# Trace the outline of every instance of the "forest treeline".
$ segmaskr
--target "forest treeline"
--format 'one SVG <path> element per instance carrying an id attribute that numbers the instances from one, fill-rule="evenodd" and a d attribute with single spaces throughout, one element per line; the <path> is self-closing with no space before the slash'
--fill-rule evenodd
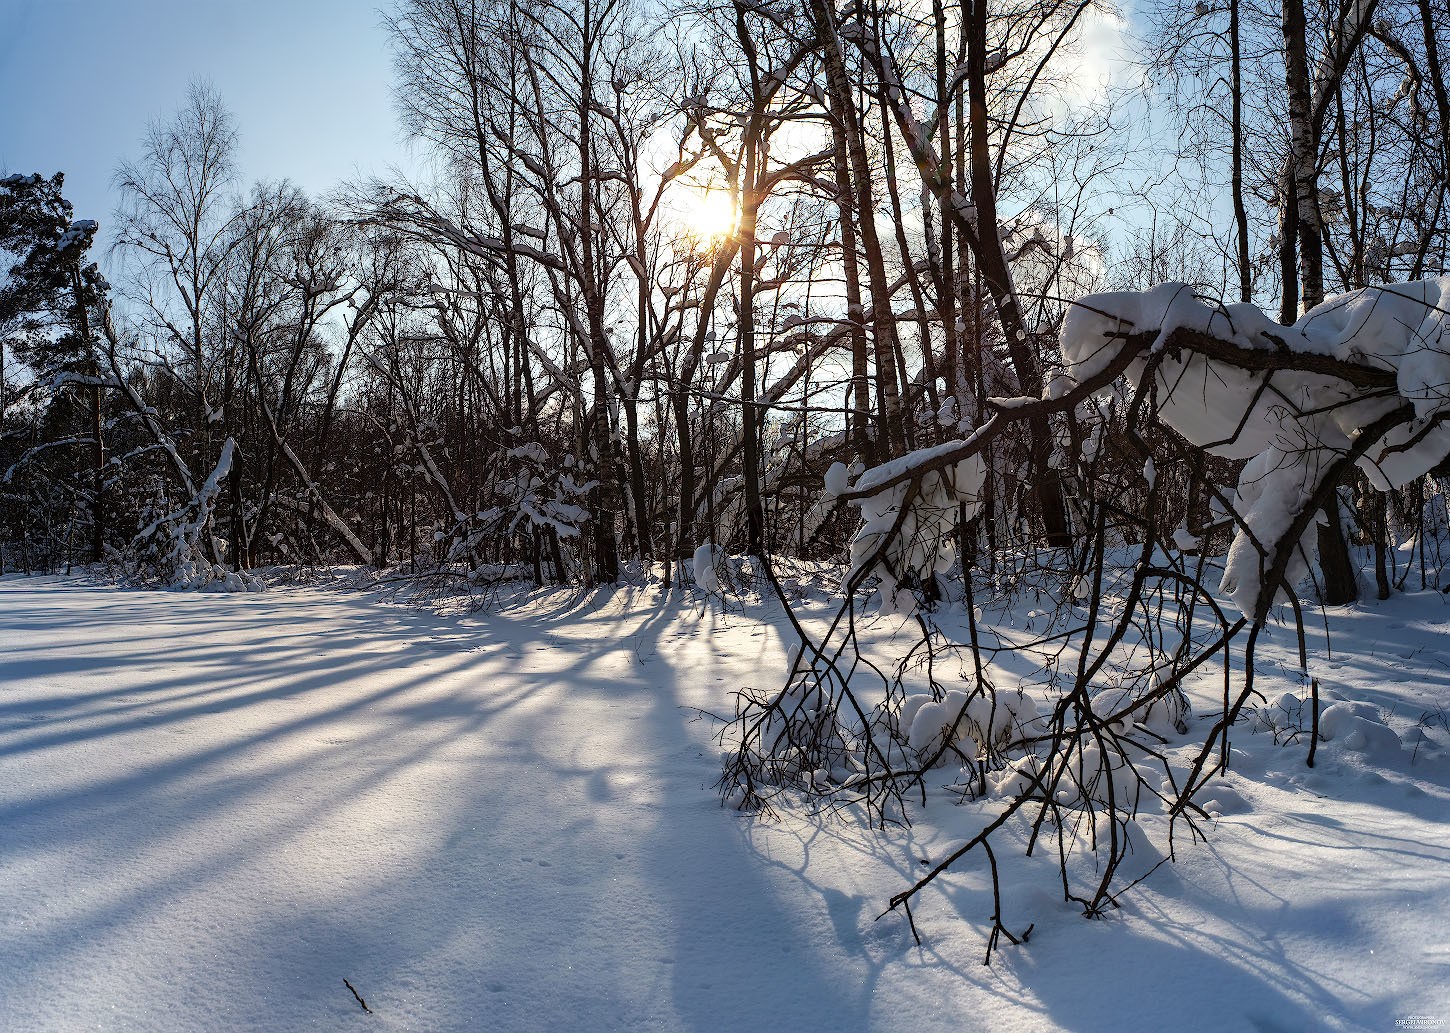
<path id="1" fill-rule="evenodd" d="M 1440 61 L 1450 19 L 1426 0 L 1164 2 L 1133 27 L 1098 0 L 987 0 L 900 5 L 768 0 L 667 8 L 639 0 L 399 0 L 387 14 L 401 123 L 429 157 L 426 180 L 384 176 L 313 199 L 287 183 L 242 184 L 237 169 L 238 128 L 217 93 L 200 84 L 116 172 L 116 213 L 73 213 L 60 176 L 8 172 L 0 184 L 0 435 L 0 569 L 43 569 L 104 560 L 145 581 L 203 584 L 266 565 L 352 563 L 477 580 L 614 581 L 625 561 L 680 562 L 706 543 L 749 555 L 844 556 L 858 515 L 821 488 L 833 463 L 864 469 L 965 436 L 1022 397 L 1041 397 L 1059 374 L 1058 334 L 1069 303 L 1089 292 L 1184 280 L 1206 297 L 1260 303 L 1287 323 L 1335 292 L 1444 273 L 1450 237 L 1450 99 Z M 986 449 L 983 505 L 962 543 L 989 562 L 1003 550 L 1081 545 L 1098 515 L 1194 543 L 1224 521 L 1212 488 L 1232 485 L 1236 470 L 1153 425 L 1159 463 L 1151 471 L 1107 402 L 1082 410 L 1029 414 Z M 1386 592 L 1399 537 L 1421 532 L 1445 506 L 1433 473 L 1387 495 L 1347 474 L 1319 529 L 1324 596 L 1334 602 L 1356 591 L 1348 547 L 1375 544 Z M 1118 33 L 1138 63 L 1102 77 L 1101 39 Z"/>

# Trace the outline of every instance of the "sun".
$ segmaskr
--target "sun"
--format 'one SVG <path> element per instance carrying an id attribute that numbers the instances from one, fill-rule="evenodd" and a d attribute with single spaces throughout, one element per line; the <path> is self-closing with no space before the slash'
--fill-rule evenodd
<path id="1" fill-rule="evenodd" d="M 735 232 L 737 221 L 737 213 L 731 193 L 726 190 L 691 190 L 689 195 L 681 199 L 679 217 L 688 238 L 696 247 L 710 247 L 722 241 Z"/>

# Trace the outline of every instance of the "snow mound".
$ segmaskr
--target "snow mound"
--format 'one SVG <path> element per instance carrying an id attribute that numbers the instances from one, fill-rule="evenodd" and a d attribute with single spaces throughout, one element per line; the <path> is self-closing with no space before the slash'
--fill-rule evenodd
<path id="1" fill-rule="evenodd" d="M 1398 735 L 1386 725 L 1381 711 L 1369 703 L 1345 701 L 1332 704 L 1321 712 L 1319 722 L 1320 739 L 1337 744 L 1345 750 L 1362 754 L 1381 762 L 1391 761 L 1399 757 L 1403 747 Z"/>
<path id="2" fill-rule="evenodd" d="M 1292 692 L 1284 692 L 1271 701 L 1253 709 L 1250 716 L 1250 725 L 1253 731 L 1268 733 L 1274 736 L 1276 741 L 1287 740 L 1298 735 L 1307 733 L 1311 726 L 1312 719 L 1307 701 Z"/>
<path id="3" fill-rule="evenodd" d="M 1213 818 L 1229 815 L 1245 813 L 1250 810 L 1249 804 L 1238 791 L 1225 784 L 1218 784 L 1207 790 L 1199 806 Z"/>
<path id="4" fill-rule="evenodd" d="M 1040 773 L 1040 763 L 1035 755 L 1027 754 L 1014 761 L 1001 771 L 991 777 L 992 791 L 998 797 L 1009 799 L 1021 796 L 1029 790 Z"/>
<path id="5" fill-rule="evenodd" d="M 1192 715 L 1192 706 L 1186 695 L 1179 688 L 1174 687 L 1133 712 L 1129 720 L 1165 737 L 1175 733 L 1182 735 L 1188 732 L 1188 722 Z M 1116 686 L 1100 689 L 1092 695 L 1093 710 L 1102 717 L 1125 711 L 1144 697 L 1160 691 L 1156 681 L 1146 692 L 1127 686 Z"/>
<path id="6" fill-rule="evenodd" d="M 1025 726 L 1039 718 L 1039 706 L 1033 698 L 1021 692 L 983 693 L 968 694 L 965 690 L 950 690 L 939 701 L 925 693 L 908 695 L 897 714 L 897 727 L 908 745 L 925 760 L 935 755 L 943 743 L 951 744 L 969 759 L 976 759 L 982 743 L 998 749 L 1023 732 Z"/>
<path id="7" fill-rule="evenodd" d="M 926 761 L 938 752 L 944 743 L 955 746 L 966 758 L 975 759 L 978 746 L 967 731 L 967 722 L 959 719 L 965 699 L 965 693 L 952 692 L 942 701 L 929 701 L 917 708 L 910 725 L 908 744 Z M 950 697 L 961 696 L 960 700 Z"/>

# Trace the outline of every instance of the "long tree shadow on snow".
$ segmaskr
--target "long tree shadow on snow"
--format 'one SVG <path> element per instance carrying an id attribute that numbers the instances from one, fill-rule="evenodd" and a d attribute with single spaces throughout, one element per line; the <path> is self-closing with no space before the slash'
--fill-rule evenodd
<path id="1" fill-rule="evenodd" d="M 8 960 L 9 980 L 42 988 L 91 950 L 113 949 L 135 929 L 162 923 L 181 901 L 207 901 L 228 929 L 215 972 L 185 933 L 174 944 L 182 972 L 199 963 L 214 985 L 189 987 L 237 1028 L 273 1029 L 339 1021 L 358 1007 L 339 985 L 344 974 L 363 990 L 383 1022 L 436 1030 L 489 1028 L 714 1029 L 826 1018 L 836 1030 L 866 1029 L 863 1000 L 826 964 L 775 897 L 738 827 L 707 788 L 716 770 L 707 730 L 677 705 L 674 682 L 710 677 L 708 663 L 673 664 L 674 617 L 662 613 L 626 629 L 601 595 L 563 611 L 456 621 L 340 597 L 310 609 L 306 598 L 260 600 L 118 593 L 92 597 L 93 630 L 72 638 L 73 655 L 11 651 L 9 673 L 30 682 L 28 698 L 3 702 L 0 743 L 10 764 L 42 767 L 69 750 L 133 751 L 125 767 L 52 780 L 6 796 L 0 866 L 56 857 L 81 858 L 57 877 L 76 879 L 64 915 L 39 924 Z M 35 619 L 30 631 L 37 640 L 69 624 Z M 107 892 L 86 894 L 80 885 L 101 877 Z M 147 610 L 185 614 L 169 625 Z M 260 999 L 282 1003 L 284 1011 L 252 1008 Z M 126 858 L 104 874 L 91 862 Z"/>
<path id="2" fill-rule="evenodd" d="M 356 967 L 377 991 L 377 1008 L 403 1007 L 411 1019 L 432 1030 L 550 1028 L 712 1030 L 731 1028 L 864 1030 L 869 1027 L 860 993 L 830 969 L 775 896 L 733 820 L 707 788 L 716 771 L 706 729 L 679 707 L 674 682 L 713 678 L 710 663 L 672 666 L 676 617 L 662 610 L 620 633 L 620 615 L 603 593 L 566 610 L 491 616 L 521 648 L 549 651 L 554 662 L 536 709 L 512 711 L 488 728 L 534 781 L 520 785 L 483 762 L 463 774 L 445 809 L 450 833 L 417 858 L 409 873 L 374 888 L 343 912 L 367 914 L 362 924 L 339 923 L 335 911 L 320 910 L 301 919 L 356 958 Z M 556 647 L 567 632 L 595 645 L 572 656 Z M 420 978 L 420 972 L 456 967 L 463 956 L 467 967 L 439 980 Z"/>
<path id="3" fill-rule="evenodd" d="M 101 680 L 155 666 L 157 678 L 110 711 L 104 688 L 44 693 L 0 712 L 0 750 L 16 764 L 42 763 L 52 751 L 149 741 L 200 721 L 236 721 L 226 736 L 150 758 L 139 752 L 127 771 L 6 795 L 0 866 L 46 855 L 133 859 L 108 892 L 34 932 L 7 960 L 8 980 L 46 984 L 77 952 L 163 918 L 178 899 L 216 900 L 230 927 L 216 977 L 229 1028 L 262 1030 L 336 1024 L 361 1011 L 339 982 L 345 975 L 365 993 L 382 1028 L 469 1029 L 871 1029 L 873 1007 L 920 984 L 953 1000 L 958 983 L 1069 1030 L 1119 1029 L 1125 1016 L 1175 1015 L 1169 1029 L 1304 1028 L 1321 1023 L 1337 989 L 1272 945 L 1249 950 L 1156 915 L 1140 923 L 1044 921 L 1028 948 L 1004 951 L 983 971 L 977 936 L 933 937 L 918 952 L 900 920 L 871 921 L 882 903 L 818 875 L 816 851 L 852 852 L 906 883 L 915 840 L 879 841 L 825 824 L 764 830 L 720 807 L 710 787 L 719 770 L 708 727 L 688 708 L 726 700 L 755 662 L 708 641 L 719 615 L 687 619 L 666 605 L 625 620 L 634 602 L 596 593 L 559 606 L 456 620 L 340 596 L 309 611 L 306 598 L 202 603 L 168 633 L 75 669 Z M 96 615 L 97 637 L 124 644 L 126 631 L 150 626 L 136 598 Z M 968 924 L 985 915 L 986 888 L 968 874 L 941 897 Z M 941 1014 L 939 1028 L 990 1028 L 990 1017 Z M 1253 944 L 1254 915 L 1224 935 Z M 250 1009 L 253 1000 L 288 1002 L 289 1012 Z M 17 720 L 38 706 L 50 713 L 44 722 Z M 782 837 L 799 839 L 787 858 Z"/>

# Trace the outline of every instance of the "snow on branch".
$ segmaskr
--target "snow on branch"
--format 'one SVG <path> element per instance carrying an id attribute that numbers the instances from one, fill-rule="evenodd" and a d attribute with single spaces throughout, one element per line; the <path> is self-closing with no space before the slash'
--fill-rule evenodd
<path id="1" fill-rule="evenodd" d="M 855 502 L 887 494 L 979 455 L 987 444 L 1024 421 L 1070 410 L 1123 375 L 1137 388 L 1151 387 L 1159 417 L 1189 442 L 1216 456 L 1249 461 L 1238 485 L 1239 532 L 1230 550 L 1223 586 L 1246 615 L 1259 612 L 1262 580 L 1277 569 L 1290 586 L 1303 576 L 1316 546 L 1312 522 L 1293 542 L 1281 541 L 1299 513 L 1319 507 L 1342 458 L 1350 455 L 1379 490 L 1389 490 L 1421 476 L 1450 455 L 1450 346 L 1445 342 L 1450 311 L 1450 277 L 1364 289 L 1328 300 L 1290 326 L 1278 325 L 1252 304 L 1225 304 L 1201 298 L 1187 285 L 1168 282 L 1144 292 L 1113 292 L 1084 297 L 1070 308 L 1062 329 L 1063 374 L 1052 381 L 1041 400 L 996 399 L 994 416 L 964 440 L 913 452 L 849 484 L 839 476 L 831 486 L 840 501 Z"/>
<path id="2" fill-rule="evenodd" d="M 91 445 L 94 439 L 88 435 L 69 437 L 41 443 L 26 449 L 16 461 L 8 467 L 0 477 L 0 485 L 7 485 L 11 483 L 15 475 L 35 458 L 43 453 L 53 449 L 77 445 Z"/>
<path id="3" fill-rule="evenodd" d="M 1222 584 L 1247 615 L 1260 616 L 1274 596 L 1264 579 L 1291 586 L 1304 576 L 1316 544 L 1313 521 L 1299 517 L 1318 508 L 1350 457 L 1380 490 L 1390 490 L 1426 473 L 1450 454 L 1450 352 L 1445 343 L 1450 277 L 1363 289 L 1330 299 L 1287 327 L 1274 322 L 1251 304 L 1225 305 L 1200 298 L 1185 284 L 1165 283 L 1145 292 L 1117 292 L 1088 296 L 1069 309 L 1060 339 L 1065 374 L 1047 392 L 1067 396 L 1075 384 L 1097 381 L 1104 370 L 1119 366 L 1136 388 L 1152 390 L 1159 418 L 1191 443 L 1216 456 L 1249 461 L 1238 482 L 1238 532 L 1230 549 Z"/>
<path id="4" fill-rule="evenodd" d="M 888 491 L 937 471 L 945 470 L 982 453 L 987 445 L 1021 423 L 1037 418 L 1071 411 L 1098 391 L 1111 384 L 1136 356 L 1127 350 L 1109 357 L 1098 370 L 1084 374 L 1081 381 L 1040 400 L 1024 403 L 1017 399 L 997 400 L 995 415 L 965 439 L 911 452 L 879 468 L 866 471 L 854 485 L 845 482 L 843 478 L 833 477 L 834 494 L 841 502 L 853 502 Z"/>
<path id="5" fill-rule="evenodd" d="M 862 473 L 855 484 L 853 503 L 861 508 L 863 522 L 852 543 L 849 583 L 874 573 L 879 578 L 883 610 L 908 612 L 914 606 L 912 593 L 898 590 L 926 583 L 934 574 L 947 571 L 956 562 L 953 534 L 962 507 L 970 520 L 980 510 L 987 467 L 979 453 L 922 473 L 910 482 L 885 486 L 908 468 L 931 462 L 935 457 L 955 451 L 957 442 L 917 451 Z M 828 475 L 829 487 L 838 487 L 846 472 L 844 465 L 837 462 Z"/>

